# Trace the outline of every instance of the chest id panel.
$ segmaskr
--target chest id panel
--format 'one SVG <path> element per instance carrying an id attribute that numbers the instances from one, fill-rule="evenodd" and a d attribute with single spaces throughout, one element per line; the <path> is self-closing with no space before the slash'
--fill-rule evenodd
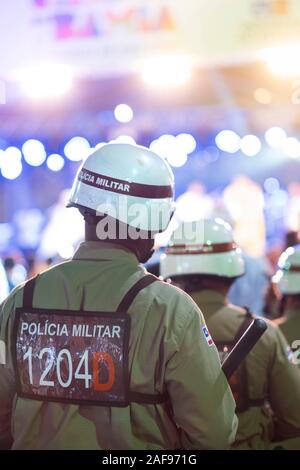
<path id="1" fill-rule="evenodd" d="M 155 395 L 129 391 L 128 359 L 130 328 L 130 317 L 126 312 L 138 292 L 158 279 L 150 274 L 140 279 L 129 291 L 123 299 L 116 312 L 97 312 L 42 309 L 32 307 L 35 279 L 30 280 L 25 286 L 23 308 L 16 309 L 13 331 L 13 358 L 17 381 L 17 393 L 22 398 L 71 404 L 126 407 L 131 402 L 157 404 L 166 401 L 166 395 Z"/>

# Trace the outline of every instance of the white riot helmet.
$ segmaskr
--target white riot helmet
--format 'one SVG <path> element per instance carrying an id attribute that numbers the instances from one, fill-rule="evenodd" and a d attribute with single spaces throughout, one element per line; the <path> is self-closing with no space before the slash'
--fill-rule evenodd
<path id="1" fill-rule="evenodd" d="M 130 226 L 146 231 L 156 233 L 164 231 L 167 227 L 174 209 L 173 195 L 174 177 L 172 170 L 165 160 L 145 147 L 135 145 L 118 143 L 112 143 L 103 146 L 90 155 L 82 164 L 75 179 L 71 193 L 68 207 L 86 208 L 99 215 L 106 214 Z"/>
<path id="2" fill-rule="evenodd" d="M 228 223 L 219 218 L 182 223 L 174 232 L 165 253 L 161 256 L 160 269 L 161 274 L 164 279 L 171 277 L 192 274 L 204 274 L 230 278 L 234 278 L 245 274 L 245 266 L 241 251 L 236 245 L 233 239 L 232 229 Z"/>
<path id="3" fill-rule="evenodd" d="M 278 270 L 274 276 L 273 275 L 272 281 L 277 284 L 280 291 L 283 295 L 289 295 L 300 294 L 300 247 L 299 245 L 295 247 L 290 247 L 285 250 L 280 257 L 278 263 Z"/>

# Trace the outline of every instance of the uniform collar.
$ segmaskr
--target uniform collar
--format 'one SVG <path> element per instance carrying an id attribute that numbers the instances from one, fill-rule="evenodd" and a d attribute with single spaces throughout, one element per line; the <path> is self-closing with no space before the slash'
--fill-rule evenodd
<path id="1" fill-rule="evenodd" d="M 217 291 L 213 290 L 203 290 L 201 291 L 197 291 L 190 293 L 190 295 L 203 312 L 204 310 L 205 316 L 210 315 L 214 313 L 221 308 L 227 305 L 228 303 L 225 295 Z"/>
<path id="2" fill-rule="evenodd" d="M 73 260 L 103 260 L 126 259 L 131 262 L 137 265 L 139 264 L 138 260 L 134 253 L 124 247 L 124 246 L 113 243 L 97 241 L 85 241 L 80 244 L 73 257 Z"/>

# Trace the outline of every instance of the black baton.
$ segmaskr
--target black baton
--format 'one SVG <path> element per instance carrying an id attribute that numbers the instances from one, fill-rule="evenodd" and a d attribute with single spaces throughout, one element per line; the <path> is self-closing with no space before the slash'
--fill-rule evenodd
<path id="1" fill-rule="evenodd" d="M 228 355 L 224 361 L 222 365 L 222 369 L 228 380 L 240 365 L 251 350 L 255 345 L 267 328 L 267 324 L 264 320 L 260 319 L 254 319 L 253 321 Z"/>

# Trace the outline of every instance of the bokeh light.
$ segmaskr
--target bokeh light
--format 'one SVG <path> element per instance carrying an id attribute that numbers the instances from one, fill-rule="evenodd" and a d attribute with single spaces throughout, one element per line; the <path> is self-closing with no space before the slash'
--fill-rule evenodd
<path id="1" fill-rule="evenodd" d="M 65 145 L 64 149 L 64 153 L 67 158 L 72 161 L 81 161 L 85 159 L 89 152 L 91 148 L 89 143 L 87 139 L 83 137 L 77 136 L 75 137 L 74 137 Z"/>
<path id="2" fill-rule="evenodd" d="M 47 166 L 50 170 L 55 172 L 59 171 L 64 167 L 65 161 L 63 157 L 61 155 L 57 154 L 53 154 L 49 155 L 46 162 Z"/>
<path id="3" fill-rule="evenodd" d="M 300 158 L 300 144 L 299 140 L 293 137 L 288 137 L 283 143 L 281 148 L 282 150 L 288 157 L 298 159 L 296 158 Z"/>
<path id="4" fill-rule="evenodd" d="M 272 73 L 278 76 L 285 77 L 298 77 L 300 74 L 300 63 L 299 59 L 300 51 L 300 44 L 290 44 L 272 48 L 265 49 L 262 54 L 269 69 Z"/>
<path id="5" fill-rule="evenodd" d="M 38 140 L 34 139 L 28 139 L 22 146 L 22 150 L 24 157 L 25 160 L 29 165 L 34 166 L 39 166 L 43 164 L 46 159 L 46 152 L 43 143 Z"/>
<path id="6" fill-rule="evenodd" d="M 272 148 L 280 148 L 286 139 L 287 137 L 286 131 L 280 127 L 276 126 L 269 128 L 265 133 L 265 139 L 268 145 Z"/>
<path id="7" fill-rule="evenodd" d="M 187 152 L 182 149 L 182 147 L 178 146 L 178 142 L 176 137 L 169 134 L 165 134 L 160 137 L 152 142 L 150 145 L 151 150 L 167 160 L 171 166 L 176 167 L 181 167 L 186 163 L 188 156 Z"/>
<path id="8" fill-rule="evenodd" d="M 170 88 L 183 86 L 191 79 L 192 73 L 192 68 L 190 59 L 186 56 L 180 55 L 167 55 L 165 56 L 155 57 L 145 60 L 142 66 L 142 78 L 147 85 L 158 88 Z"/>
<path id="9" fill-rule="evenodd" d="M 176 140 L 178 145 L 183 152 L 189 155 L 190 154 L 194 152 L 197 146 L 197 144 L 196 140 L 193 135 L 192 135 L 188 133 L 181 133 L 176 136 Z"/>
<path id="10" fill-rule="evenodd" d="M 273 177 L 270 177 L 265 180 L 263 185 L 265 190 L 268 194 L 273 194 L 279 190 L 280 189 L 280 185 L 279 180 Z"/>
<path id="11" fill-rule="evenodd" d="M 40 63 L 30 66 L 18 72 L 18 78 L 24 93 L 30 98 L 34 100 L 40 100 L 56 98 L 61 96 L 69 91 L 72 87 L 72 74 L 70 68 L 63 64 Z"/>
<path id="12" fill-rule="evenodd" d="M 12 180 L 16 179 L 22 172 L 22 163 L 21 159 L 22 155 L 20 150 L 15 147 L 8 147 L 2 155 L 1 160 L 1 173 L 3 177 L 7 179 Z"/>
<path id="13" fill-rule="evenodd" d="M 133 111 L 131 107 L 129 105 L 125 104 L 120 104 L 116 106 L 114 110 L 114 115 L 116 120 L 122 123 L 126 123 L 130 122 L 133 118 Z"/>
<path id="14" fill-rule="evenodd" d="M 271 103 L 272 101 L 272 95 L 270 91 L 265 88 L 258 88 L 254 90 L 253 95 L 255 99 L 259 104 L 263 104 L 266 105 Z"/>
<path id="15" fill-rule="evenodd" d="M 221 130 L 217 135 L 215 139 L 216 144 L 219 149 L 225 152 L 230 153 L 236 153 L 240 148 L 240 138 L 237 133 L 231 130 Z"/>
<path id="16" fill-rule="evenodd" d="M 254 156 L 258 154 L 260 152 L 261 148 L 261 142 L 259 138 L 257 136 L 253 135 L 246 135 L 241 139 L 240 146 L 241 151 L 247 156 Z"/>

